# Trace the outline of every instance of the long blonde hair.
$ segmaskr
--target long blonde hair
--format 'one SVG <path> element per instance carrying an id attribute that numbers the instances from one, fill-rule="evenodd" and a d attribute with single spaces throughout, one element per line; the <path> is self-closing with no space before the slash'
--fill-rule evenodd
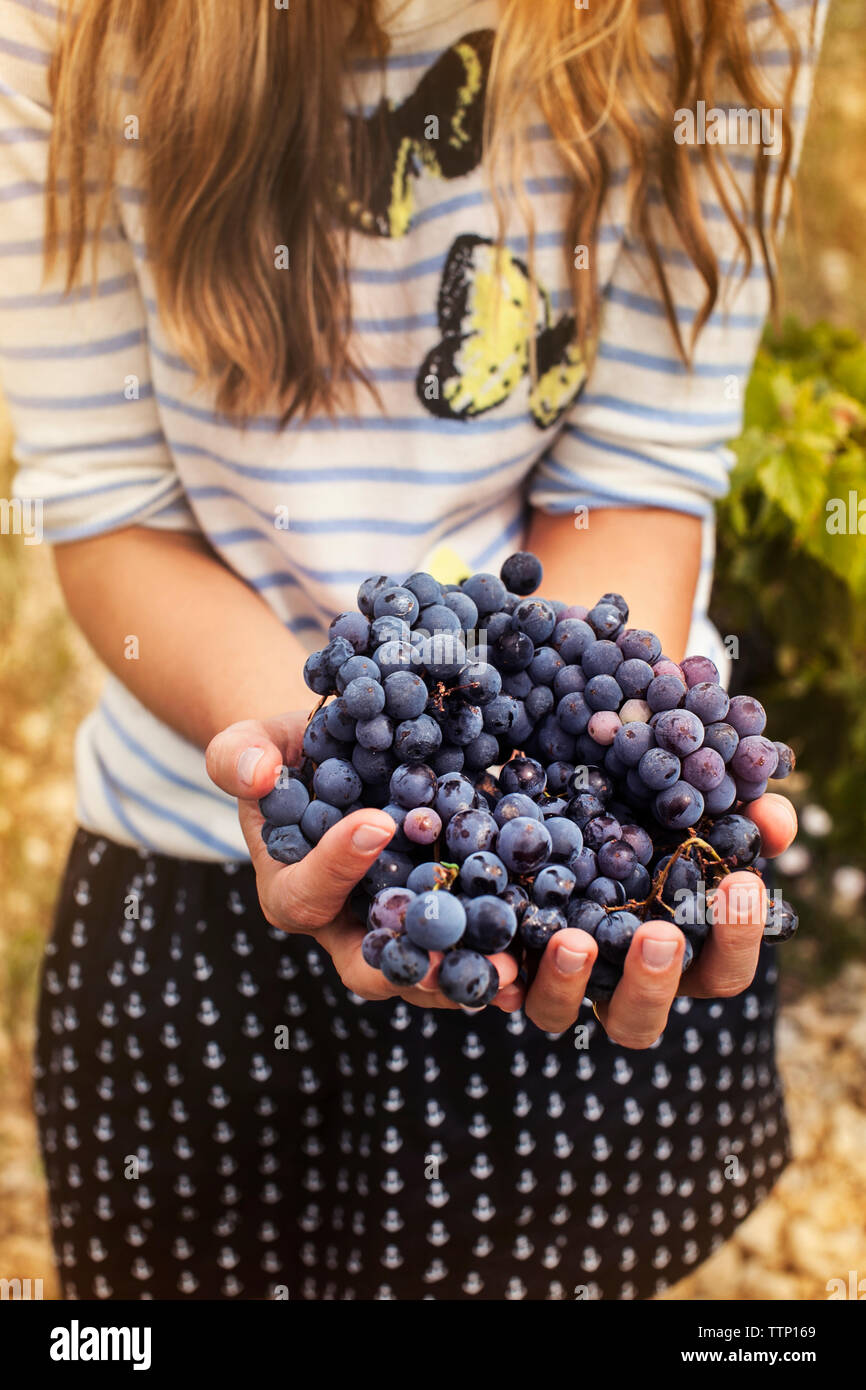
<path id="1" fill-rule="evenodd" d="M 45 261 L 50 269 L 63 249 L 68 286 L 81 280 L 86 243 L 98 244 L 117 164 L 124 116 L 124 71 L 134 78 L 143 162 L 145 234 L 162 319 L 184 359 L 213 387 L 219 409 L 242 420 L 274 406 L 283 419 L 338 409 L 345 383 L 364 379 L 351 345 L 347 231 L 336 190 L 370 177 L 372 155 L 357 124 L 349 140 L 341 95 L 349 59 L 362 51 L 384 59 L 389 45 L 372 0 L 294 0 L 289 13 L 267 0 L 65 0 L 66 15 L 50 74 L 55 113 L 49 158 Z M 687 361 L 695 339 L 719 298 L 719 262 L 702 215 L 693 156 L 671 136 L 675 111 L 712 101 L 722 82 L 750 108 L 775 107 L 749 39 L 748 0 L 663 0 L 659 19 L 666 25 L 669 60 L 660 64 L 648 53 L 639 0 L 595 0 L 585 9 L 564 0 L 504 0 L 491 55 L 484 120 L 485 159 L 503 237 L 509 193 L 521 202 L 522 133 L 529 99 L 541 108 L 575 185 L 562 240 L 573 287 L 577 340 L 590 353 L 600 314 L 596 275 L 575 269 L 573 247 L 588 246 L 590 268 L 611 176 L 608 130 L 628 152 L 630 230 L 648 254 L 679 353 Z M 700 155 L 742 248 L 743 269 L 752 268 L 751 220 L 776 301 L 774 240 L 793 148 L 788 113 L 800 58 L 796 35 L 777 0 L 768 0 L 776 39 L 792 54 L 785 81 L 782 149 L 770 197 L 767 165 L 756 146 L 750 207 L 736 204 L 723 145 L 704 144 Z M 706 291 L 689 344 L 683 341 L 653 223 L 653 183 L 678 230 L 684 251 L 701 276 Z M 274 274 L 276 245 L 291 247 L 291 274 Z M 104 193 L 94 202 L 87 189 L 94 178 Z"/>

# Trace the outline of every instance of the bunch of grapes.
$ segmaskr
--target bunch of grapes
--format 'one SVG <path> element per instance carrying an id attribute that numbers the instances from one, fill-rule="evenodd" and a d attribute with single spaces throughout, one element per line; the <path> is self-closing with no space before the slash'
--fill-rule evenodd
<path id="1" fill-rule="evenodd" d="M 495 996 L 499 979 L 489 956 L 512 951 L 530 979 L 551 936 L 568 925 L 594 936 L 599 948 L 587 993 L 595 1001 L 611 998 L 636 927 L 650 917 L 677 921 L 687 938 L 682 970 L 694 963 L 710 931 L 704 897 L 725 873 L 756 864 L 761 851 L 761 835 L 747 814 L 748 805 L 795 766 L 792 749 L 765 737 L 766 711 L 750 696 L 727 696 L 712 660 L 696 655 L 677 663 L 665 656 L 655 633 L 628 627 L 628 605 L 619 594 L 607 593 L 590 609 L 534 596 L 543 574 L 537 557 L 523 551 L 507 558 L 499 575 L 476 573 L 457 586 L 417 572 L 403 582 L 384 576 L 365 580 L 358 592 L 358 609 L 335 617 L 327 646 L 307 658 L 304 680 L 320 700 L 305 729 L 302 765 L 282 770 L 274 790 L 261 800 L 263 838 L 274 860 L 297 863 L 341 817 L 362 807 L 382 807 L 398 827 L 392 841 L 373 863 L 350 902 L 367 927 L 363 957 L 396 985 L 411 986 L 427 975 L 431 951 L 442 952 L 437 985 L 449 999 L 466 1007 L 482 1007 Z M 764 939 L 783 941 L 795 932 L 798 918 L 787 902 L 771 904 Z"/>

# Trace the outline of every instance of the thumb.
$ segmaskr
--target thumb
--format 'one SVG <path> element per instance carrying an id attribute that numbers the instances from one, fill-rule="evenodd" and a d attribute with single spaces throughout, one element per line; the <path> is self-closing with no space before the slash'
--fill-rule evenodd
<path id="1" fill-rule="evenodd" d="M 271 791 L 281 765 L 294 763 L 299 756 L 306 716 L 299 711 L 264 721 L 251 720 L 235 723 L 215 736 L 206 749 L 206 767 L 211 780 L 224 791 L 240 800 L 256 800 Z"/>
<path id="2" fill-rule="evenodd" d="M 395 822 L 381 810 L 370 808 L 353 812 L 331 828 L 305 858 L 289 868 L 283 879 L 287 893 L 286 915 L 299 925 L 316 928 L 332 921 L 341 910 L 347 897 L 393 836 L 397 828 Z"/>

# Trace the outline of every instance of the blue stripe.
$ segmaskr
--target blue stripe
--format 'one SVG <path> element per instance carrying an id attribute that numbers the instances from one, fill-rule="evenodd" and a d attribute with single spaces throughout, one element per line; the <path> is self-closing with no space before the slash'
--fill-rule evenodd
<path id="1" fill-rule="evenodd" d="M 166 779 L 169 783 L 200 795 L 224 807 L 229 803 L 225 794 L 200 785 L 176 773 L 168 766 L 157 758 L 127 730 L 122 725 L 115 714 L 109 708 L 106 696 L 100 703 L 100 710 L 109 726 L 127 749 L 153 770 Z"/>
<path id="2" fill-rule="evenodd" d="M 121 390 L 88 396 L 63 397 L 49 396 L 32 396 L 6 391 L 6 399 L 14 405 L 46 411 L 65 411 L 70 412 L 130 405 L 140 400 L 147 400 L 153 398 L 154 390 L 150 382 L 139 386 L 137 396 L 130 399 L 125 396 Z"/>
<path id="3" fill-rule="evenodd" d="M 340 417 L 334 419 L 320 416 L 304 421 L 293 420 L 283 429 L 277 416 L 262 415 L 248 422 L 246 427 L 249 432 L 277 435 L 319 433 L 385 433 L 470 435 L 500 433 L 526 426 L 530 417 L 526 411 L 517 416 L 493 419 L 487 417 L 464 420 L 435 419 L 427 416 L 398 417 L 394 416 Z M 215 428 L 237 431 L 237 423 L 212 411 L 157 391 L 156 398 L 161 409 L 171 410 Z"/>
<path id="4" fill-rule="evenodd" d="M 93 341 L 7 348 L 0 347 L 0 359 L 20 361 L 40 361 L 78 359 L 112 355 L 117 352 L 146 343 L 146 332 L 141 329 L 135 329 L 123 334 Z"/>
<path id="5" fill-rule="evenodd" d="M 16 446 L 17 453 L 23 457 L 50 456 L 73 456 L 78 453 L 99 453 L 123 451 L 165 445 L 165 437 L 160 430 L 128 438 L 119 438 L 96 442 L 77 441 L 72 447 L 67 440 L 61 444 L 48 444 L 17 441 Z"/>
<path id="6" fill-rule="evenodd" d="M 11 145 L 29 143 L 46 143 L 49 138 L 49 133 L 38 128 L 26 127 L 10 128 L 0 131 L 0 145 Z"/>
<path id="7" fill-rule="evenodd" d="M 139 489 L 145 481 L 140 477 L 132 477 L 130 478 L 63 493 L 48 500 L 46 505 L 60 507 L 71 501 L 78 501 L 134 487 Z"/>
<path id="8" fill-rule="evenodd" d="M 731 430 L 735 434 L 742 423 L 742 412 L 694 412 L 674 411 L 661 407 L 652 406 L 607 394 L 585 393 L 581 398 L 581 406 L 595 406 L 615 410 L 620 413 L 656 420 L 675 425 L 717 427 Z"/>
<path id="9" fill-rule="evenodd" d="M 118 789 L 121 794 L 151 813 L 180 827 L 198 843 L 218 852 L 230 859 L 236 859 L 237 855 L 235 848 L 198 826 L 193 822 L 173 811 L 166 805 L 161 805 L 123 783 L 110 772 L 97 753 L 97 758 L 105 781 Z"/>
<path id="10" fill-rule="evenodd" d="M 564 434 L 579 440 L 588 447 L 597 449 L 601 452 L 631 459 L 653 469 L 672 473 L 682 478 L 686 478 L 705 489 L 710 488 L 719 495 L 723 495 L 726 490 L 726 484 L 717 484 L 704 473 L 653 457 L 623 444 L 597 438 L 591 432 L 574 425 L 566 425 Z M 545 461 L 567 476 L 570 472 L 565 464 L 555 456 L 555 449 Z M 728 472 L 730 467 L 716 450 L 706 450 L 709 455 L 719 458 Z"/>
<path id="11" fill-rule="evenodd" d="M 325 463 L 305 469 L 289 469 L 247 464 L 226 457 L 204 447 L 181 441 L 170 441 L 173 454 L 200 457 L 216 463 L 239 476 L 270 483 L 319 484 L 326 482 L 352 482 L 395 483 L 410 486 L 438 486 L 448 483 L 473 483 L 507 470 L 519 464 L 532 462 L 542 450 L 543 442 L 540 438 L 537 446 L 480 469 L 471 470 L 413 469 L 410 473 L 403 467 L 389 467 L 373 464 L 337 466 L 329 466 Z M 198 489 L 189 488 L 189 496 L 198 496 Z"/>
<path id="12" fill-rule="evenodd" d="M 47 66 L 50 60 L 50 54 L 45 51 L 0 36 L 0 53 L 4 53 L 11 57 L 43 66 Z"/>
<path id="13" fill-rule="evenodd" d="M 690 371 L 680 359 L 654 354 L 650 354 L 604 342 L 600 345 L 597 356 L 601 359 L 631 365 L 643 369 L 685 378 L 694 377 L 711 379 L 722 378 L 733 375 L 749 375 L 749 363 L 723 364 L 696 364 Z"/>
<path id="14" fill-rule="evenodd" d="M 143 509 L 140 505 L 122 514 L 111 516 L 89 524 L 75 527 L 61 528 L 45 527 L 45 534 L 50 543 L 64 543 L 106 534 L 119 528 L 128 522 L 137 521 L 145 525 L 147 517 L 154 513 L 154 508 Z"/>
<path id="15" fill-rule="evenodd" d="M 705 503 L 682 499 L 678 496 L 673 500 L 667 497 L 663 500 L 648 495 L 624 494 L 609 489 L 595 488 L 581 491 L 545 478 L 543 491 L 550 489 L 567 494 L 560 507 L 554 499 L 545 499 L 544 508 L 560 514 L 572 512 L 580 505 L 614 507 L 632 509 L 641 507 L 682 512 L 699 517 L 711 516 L 713 512 L 713 503 L 709 501 Z"/>
<path id="16" fill-rule="evenodd" d="M 100 754 L 94 748 L 94 754 L 101 779 L 102 792 L 114 816 L 138 845 L 151 849 L 155 847 L 145 838 L 130 820 L 113 789 L 113 780 Z"/>
<path id="17" fill-rule="evenodd" d="M 11 241 L 0 241 L 0 256 L 4 257 L 32 255 L 42 257 L 45 244 L 43 236 Z M 124 234 L 118 227 L 105 227 L 100 234 L 100 242 L 107 244 L 115 244 L 126 241 Z M 84 231 L 84 241 L 90 243 L 94 238 L 94 231 L 91 227 Z M 65 246 L 69 238 L 64 234 L 57 239 L 60 246 Z"/>
<path id="18" fill-rule="evenodd" d="M 625 308 L 656 317 L 667 317 L 664 305 L 658 300 L 610 284 L 603 293 L 604 299 Z M 727 328 L 749 329 L 753 330 L 762 328 L 767 314 L 727 314 L 716 309 L 710 317 L 706 326 L 714 324 Z M 676 306 L 677 320 L 683 323 L 690 323 L 694 321 L 698 311 L 687 306 Z"/>
<path id="19" fill-rule="evenodd" d="M 66 291 L 53 291 L 4 296 L 0 300 L 0 309 L 14 310 L 35 309 L 43 309 L 85 302 L 94 298 L 103 299 L 133 288 L 137 285 L 135 273 L 129 272 L 124 275 L 111 278 L 99 283 L 94 292 L 90 286 Z"/>
<path id="20" fill-rule="evenodd" d="M 60 11 L 58 7 L 48 2 L 48 0 L 12 0 L 12 2 L 33 13 L 41 15 L 48 18 L 55 19 L 59 18 Z"/>

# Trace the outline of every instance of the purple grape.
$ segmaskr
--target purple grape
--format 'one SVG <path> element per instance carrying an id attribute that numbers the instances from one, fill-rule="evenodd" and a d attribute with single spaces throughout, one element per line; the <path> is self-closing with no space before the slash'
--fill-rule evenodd
<path id="1" fill-rule="evenodd" d="M 380 681 L 380 670 L 372 658 L 365 656 L 353 656 L 339 668 L 335 679 L 337 692 L 342 695 L 346 686 L 353 678 L 365 678 Z"/>
<path id="2" fill-rule="evenodd" d="M 542 816 L 541 810 L 538 805 L 527 796 L 520 792 L 510 792 L 503 796 L 497 804 L 493 814 L 500 829 L 506 822 L 519 816 L 540 820 Z"/>
<path id="3" fill-rule="evenodd" d="M 588 680 L 584 693 L 585 701 L 592 711 L 613 711 L 618 710 L 623 701 L 623 692 L 614 677 L 607 675 L 598 675 Z"/>
<path id="4" fill-rule="evenodd" d="M 564 864 L 549 864 L 537 873 L 533 884 L 532 897 L 537 906 L 546 907 L 565 908 L 576 885 L 576 875 Z"/>
<path id="5" fill-rule="evenodd" d="M 412 869 L 407 881 L 406 887 L 417 894 L 423 893 L 435 889 L 447 888 L 450 881 L 450 871 L 443 865 L 430 860 L 418 865 Z"/>
<path id="6" fill-rule="evenodd" d="M 617 818 L 606 813 L 602 813 L 586 822 L 583 828 L 584 843 L 598 854 L 602 845 L 608 840 L 619 840 L 621 836 L 621 827 Z"/>
<path id="7" fill-rule="evenodd" d="M 626 840 L 621 838 L 617 840 L 610 839 L 603 842 L 597 851 L 598 865 L 602 875 L 625 882 L 629 879 L 637 864 L 637 857 L 633 848 Z"/>
<path id="8" fill-rule="evenodd" d="M 621 906 L 627 900 L 625 890 L 621 882 L 603 875 L 596 878 L 584 891 L 585 898 L 604 907 L 614 907 Z"/>
<path id="9" fill-rule="evenodd" d="M 687 688 L 684 682 L 674 675 L 660 675 L 654 677 L 647 689 L 645 699 L 653 713 L 676 709 L 683 701 L 687 693 Z"/>
<path id="10" fill-rule="evenodd" d="M 607 914 L 595 931 L 600 954 L 613 964 L 621 964 L 625 959 L 635 932 L 640 925 L 640 920 L 635 914 L 625 910 L 616 910 Z"/>
<path id="11" fill-rule="evenodd" d="M 552 646 L 542 646 L 537 648 L 528 670 L 531 680 L 538 686 L 552 686 L 558 672 L 565 669 L 565 663 L 562 657 Z"/>
<path id="12" fill-rule="evenodd" d="M 535 591 L 542 582 L 542 565 L 535 555 L 529 552 L 516 552 L 505 560 L 500 571 L 500 577 L 507 590 L 518 596 L 525 596 Z"/>
<path id="13" fill-rule="evenodd" d="M 297 863 L 308 854 L 312 846 L 306 840 L 299 826 L 295 824 L 283 826 L 275 826 L 269 835 L 267 842 L 267 848 L 270 856 L 280 862 L 288 865 Z"/>
<path id="14" fill-rule="evenodd" d="M 328 758 L 318 766 L 313 776 L 313 787 L 316 797 L 333 806 L 345 809 L 360 797 L 362 789 L 361 779 L 352 764 L 340 758 Z"/>
<path id="15" fill-rule="evenodd" d="M 527 635 L 535 646 L 539 646 L 546 642 L 556 628 L 556 616 L 551 606 L 543 599 L 535 598 L 522 600 L 515 609 L 513 615 L 513 624 L 515 629 Z"/>
<path id="16" fill-rule="evenodd" d="M 723 687 L 716 682 L 699 682 L 689 688 L 684 702 L 685 708 L 696 714 L 705 725 L 716 723 L 725 720 L 730 704 L 729 698 Z"/>
<path id="17" fill-rule="evenodd" d="M 551 853 L 552 843 L 550 832 L 542 822 L 526 817 L 517 817 L 506 822 L 499 832 L 497 853 L 509 872 L 519 874 L 530 873 L 542 867 Z"/>
<path id="18" fill-rule="evenodd" d="M 414 594 L 421 609 L 441 602 L 443 595 L 442 586 L 435 578 L 426 572 L 417 572 L 409 577 L 403 586 Z"/>
<path id="19" fill-rule="evenodd" d="M 799 920 L 795 911 L 785 899 L 777 900 L 774 894 L 768 902 L 768 907 L 765 928 L 763 934 L 763 941 L 770 944 L 776 944 L 790 939 L 798 928 Z"/>
<path id="20" fill-rule="evenodd" d="M 393 673 L 386 678 L 383 685 L 385 700 L 384 708 L 391 717 L 398 721 L 411 720 L 423 714 L 426 708 L 428 697 L 427 687 L 421 677 L 415 671 L 401 670 Z"/>
<path id="21" fill-rule="evenodd" d="M 699 749 L 703 741 L 704 730 L 700 720 L 689 711 L 676 709 L 660 712 L 653 726 L 657 745 L 675 754 L 681 758 Z"/>
<path id="22" fill-rule="evenodd" d="M 532 950 L 543 950 L 552 936 L 566 926 L 566 918 L 557 907 L 542 907 L 530 902 L 523 915 L 519 925 L 520 935 L 525 945 Z"/>
<path id="23" fill-rule="evenodd" d="M 323 801 L 315 800 L 308 804 L 301 817 L 300 828 L 306 840 L 311 844 L 316 844 L 332 826 L 338 823 L 342 818 L 342 813 L 339 808 L 334 807 Z"/>
<path id="24" fill-rule="evenodd" d="M 476 605 L 479 615 L 484 615 L 500 611 L 505 603 L 507 592 L 505 585 L 497 576 L 486 573 L 480 573 L 471 576 L 462 583 L 462 591 L 468 595 Z"/>
<path id="25" fill-rule="evenodd" d="M 385 690 L 379 682 L 368 677 L 357 677 L 347 684 L 341 697 L 343 710 L 348 717 L 357 720 L 368 720 L 383 711 L 385 704 Z"/>
<path id="26" fill-rule="evenodd" d="M 661 656 L 661 644 L 657 636 L 650 631 L 638 629 L 627 629 L 616 638 L 617 644 L 620 648 L 626 660 L 634 659 L 641 660 L 652 666 Z"/>
<path id="27" fill-rule="evenodd" d="M 288 774 L 288 769 L 282 767 L 276 784 L 273 790 L 259 800 L 259 808 L 263 816 L 274 825 L 282 826 L 299 823 L 310 801 L 309 793 L 303 781 Z"/>
<path id="28" fill-rule="evenodd" d="M 593 791 L 578 792 L 568 804 L 566 816 L 583 830 L 590 819 L 604 813 L 605 805 L 601 798 Z"/>
<path id="29" fill-rule="evenodd" d="M 382 949 L 380 959 L 380 968 L 384 976 L 390 983 L 401 986 L 415 986 L 428 973 L 430 966 L 429 953 L 405 936 L 392 938 Z"/>
<path id="30" fill-rule="evenodd" d="M 601 922 L 605 920 L 606 914 L 603 906 L 586 899 L 575 899 L 569 905 L 567 912 L 567 925 L 571 928 L 582 930 L 594 938 Z"/>
<path id="31" fill-rule="evenodd" d="M 601 639 L 615 637 L 621 630 L 623 626 L 623 616 L 618 606 L 611 603 L 599 602 L 587 614 L 587 623 L 591 626 L 597 637 Z"/>
<path id="32" fill-rule="evenodd" d="M 637 767 L 644 755 L 655 746 L 655 732 L 645 723 L 631 723 L 620 727 L 614 739 L 613 746 L 616 754 L 627 767 Z"/>
<path id="33" fill-rule="evenodd" d="M 652 839 L 646 830 L 639 826 L 632 824 L 623 824 L 621 830 L 621 838 L 633 848 L 638 862 L 642 865 L 647 865 L 653 856 L 654 850 Z"/>
<path id="34" fill-rule="evenodd" d="M 618 668 L 623 664 L 623 658 L 621 650 L 615 643 L 607 640 L 599 640 L 585 650 L 581 660 L 581 666 L 587 678 L 602 674 L 616 676 L 619 684 Z"/>
<path id="35" fill-rule="evenodd" d="M 585 688 L 587 678 L 579 665 L 564 665 L 555 675 L 553 683 L 554 696 L 558 703 L 565 695 L 573 693 L 582 693 Z"/>
<path id="36" fill-rule="evenodd" d="M 384 849 L 370 866 L 361 881 L 366 891 L 373 896 L 383 889 L 391 887 L 405 887 L 413 867 L 412 859 L 406 854 L 391 849 L 390 845 Z"/>
<path id="37" fill-rule="evenodd" d="M 395 939 L 394 934 L 386 928 L 378 927 L 367 931 L 362 940 L 361 951 L 364 961 L 373 968 L 381 970 L 381 961 L 383 950 L 388 943 Z"/>
<path id="38" fill-rule="evenodd" d="M 473 898 L 483 895 L 501 895 L 508 884 L 508 873 L 504 865 L 497 855 L 489 851 L 480 851 L 469 855 L 462 863 L 459 876 L 460 887 L 468 897 Z"/>
<path id="39" fill-rule="evenodd" d="M 623 662 L 615 672 L 616 678 L 627 700 L 634 699 L 644 699 L 649 686 L 655 677 L 651 666 L 645 661 L 638 658 L 632 658 Z"/>
<path id="40" fill-rule="evenodd" d="M 685 658 L 679 665 L 687 685 L 690 689 L 699 683 L 719 683 L 719 673 L 717 668 L 711 660 L 704 656 L 691 656 Z"/>
<path id="41" fill-rule="evenodd" d="M 545 815 L 544 822 L 550 835 L 552 844 L 551 857 L 568 861 L 583 847 L 583 837 L 580 827 L 574 822 L 563 815 L 559 814 L 549 817 Z"/>
<path id="42" fill-rule="evenodd" d="M 419 894 L 405 908 L 405 930 L 412 943 L 427 950 L 446 950 L 456 944 L 462 937 L 466 926 L 466 912 L 457 897 L 446 889 L 438 889 Z"/>
<path id="43" fill-rule="evenodd" d="M 482 895 L 472 899 L 466 909 L 466 927 L 462 940 L 462 947 L 487 955 L 494 954 L 505 950 L 512 940 L 517 929 L 517 917 L 512 906 L 498 897 L 490 895 Z"/>
<path id="44" fill-rule="evenodd" d="M 499 829 L 492 815 L 486 811 L 474 809 L 459 812 L 448 820 L 445 835 L 445 840 L 449 853 L 456 861 L 461 862 L 473 853 L 492 849 L 496 846 Z"/>
<path id="45" fill-rule="evenodd" d="M 734 868 L 745 868 L 750 866 L 761 854 L 761 836 L 757 826 L 746 817 L 736 814 L 729 814 L 721 817 L 706 833 L 704 839 Z"/>
<path id="46" fill-rule="evenodd" d="M 682 778 L 702 792 L 708 792 L 720 786 L 725 776 L 725 764 L 719 753 L 710 748 L 703 747 L 687 756 L 682 763 Z"/>
<path id="47" fill-rule="evenodd" d="M 599 875 L 597 857 L 594 851 L 585 845 L 581 850 L 571 856 L 568 861 L 569 866 L 575 875 L 576 883 L 576 891 L 583 892 Z"/>
<path id="48" fill-rule="evenodd" d="M 392 747 L 394 740 L 394 723 L 386 714 L 382 713 L 366 720 L 358 720 L 355 729 L 355 738 L 360 746 L 370 751 L 382 752 Z"/>
<path id="49" fill-rule="evenodd" d="M 476 789 L 474 785 L 466 776 L 459 773 L 447 773 L 437 780 L 435 794 L 435 807 L 443 822 L 447 822 L 459 812 L 475 808 Z"/>
<path id="50" fill-rule="evenodd" d="M 527 757 L 515 756 L 505 763 L 499 775 L 499 783 L 505 793 L 521 793 L 530 798 L 536 798 L 544 791 L 547 778 L 543 767 L 535 760 Z"/>
<path id="51" fill-rule="evenodd" d="M 704 800 L 700 791 L 683 781 L 678 781 L 657 794 L 654 803 L 655 814 L 662 825 L 669 829 L 685 829 L 697 823 L 704 811 Z"/>
<path id="52" fill-rule="evenodd" d="M 787 744 L 778 741 L 774 743 L 778 758 L 777 767 L 773 777 L 778 780 L 786 779 L 796 766 L 796 758 L 794 752 Z"/>
<path id="53" fill-rule="evenodd" d="M 778 762 L 778 753 L 774 744 L 762 735 L 747 735 L 741 739 L 731 761 L 730 768 L 736 780 L 742 779 L 753 782 L 765 781 L 775 773 Z"/>
<path id="54" fill-rule="evenodd" d="M 763 706 L 753 697 L 740 695 L 731 699 L 727 717 L 727 721 L 736 731 L 741 738 L 762 733 L 766 725 L 766 713 Z"/>
<path id="55" fill-rule="evenodd" d="M 737 797 L 737 789 L 733 778 L 727 772 L 718 786 L 704 793 L 705 805 L 705 812 L 710 815 L 719 815 L 728 810 L 734 803 Z"/>
<path id="56" fill-rule="evenodd" d="M 434 843 L 442 829 L 442 820 L 435 810 L 430 807 L 418 807 L 407 811 L 402 828 L 407 839 L 415 844 L 428 845 Z"/>
<path id="57" fill-rule="evenodd" d="M 499 979 L 497 971 L 489 959 L 476 951 L 459 948 L 446 953 L 438 972 L 438 987 L 451 1001 L 466 1007 L 482 1007 L 494 997 L 499 988 Z"/>
<path id="58" fill-rule="evenodd" d="M 401 934 L 405 929 L 405 915 L 408 907 L 415 897 L 415 893 L 406 886 L 395 886 L 380 890 L 371 900 L 367 915 L 367 923 L 370 928 L 385 928 L 393 935 Z"/>
<path id="59" fill-rule="evenodd" d="M 558 622 L 550 639 L 550 644 L 560 655 L 567 665 L 579 662 L 585 650 L 597 640 L 596 635 L 589 623 L 579 619 L 565 618 Z"/>
<path id="60" fill-rule="evenodd" d="M 724 721 L 707 725 L 704 732 L 704 746 L 713 749 L 720 754 L 725 764 L 729 764 L 735 752 L 739 742 L 739 736 L 733 726 Z"/>
<path id="61" fill-rule="evenodd" d="M 424 764 L 417 764 L 402 765 L 395 769 L 390 779 L 389 791 L 391 800 L 408 811 L 417 807 L 431 805 L 437 793 L 437 779 L 431 768 Z"/>

